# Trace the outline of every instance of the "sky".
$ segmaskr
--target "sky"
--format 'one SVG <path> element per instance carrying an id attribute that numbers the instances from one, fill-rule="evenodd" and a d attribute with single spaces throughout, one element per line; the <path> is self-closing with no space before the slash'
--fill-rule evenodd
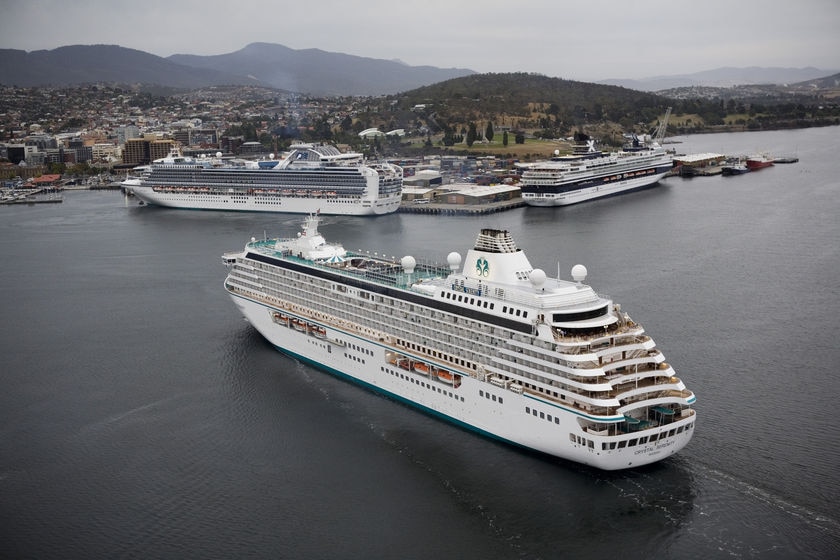
<path id="1" fill-rule="evenodd" d="M 723 67 L 777 67 L 840 70 L 840 0 L 420 0 L 317 0 L 311 1 L 257 0 L 0 0 L 0 48 L 32 51 L 70 45 L 111 44 L 136 49 L 164 57 L 174 54 L 217 55 L 236 51 L 253 42 L 275 43 L 294 49 L 316 49 L 378 59 L 399 60 L 409 65 L 466 68 L 482 73 L 529 72 L 573 80 L 640 79 L 666 75 L 687 74 Z"/>

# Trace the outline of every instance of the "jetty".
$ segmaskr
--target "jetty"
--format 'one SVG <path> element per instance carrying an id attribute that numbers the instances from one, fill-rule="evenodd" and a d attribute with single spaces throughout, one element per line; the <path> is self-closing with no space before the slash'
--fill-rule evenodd
<path id="1" fill-rule="evenodd" d="M 3 191 L 0 197 L 0 204 L 25 204 L 48 203 L 59 203 L 63 202 L 63 197 L 57 195 L 55 189 L 47 188 L 37 188 L 35 189 L 15 190 Z M 45 193 L 47 193 L 47 197 L 37 197 Z"/>

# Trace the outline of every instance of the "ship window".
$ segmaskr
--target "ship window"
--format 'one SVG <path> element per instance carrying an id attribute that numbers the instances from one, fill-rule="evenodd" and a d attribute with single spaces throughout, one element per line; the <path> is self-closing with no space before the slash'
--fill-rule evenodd
<path id="1" fill-rule="evenodd" d="M 643 437 L 639 439 L 639 444 L 641 445 L 647 443 L 647 437 Z M 655 435 L 654 437 L 651 439 L 655 439 Z"/>
<path id="2" fill-rule="evenodd" d="M 573 444 L 574 443 L 576 442 L 576 438 L 575 435 L 570 433 L 570 440 Z"/>
<path id="3" fill-rule="evenodd" d="M 495 402 L 497 399 L 496 395 L 492 395 L 492 400 Z"/>
<path id="4" fill-rule="evenodd" d="M 637 440 L 635 437 L 634 439 L 630 439 L 628 442 L 628 447 L 631 447 L 637 445 Z"/>
<path id="5" fill-rule="evenodd" d="M 479 393 L 479 395 L 483 397 L 484 395 L 484 394 L 483 390 L 480 390 Z M 526 409 L 527 411 L 527 408 Z"/>
<path id="6" fill-rule="evenodd" d="M 519 317 L 521 313 L 521 310 L 520 309 L 516 309 L 516 313 L 515 313 L 517 317 Z"/>
<path id="7" fill-rule="evenodd" d="M 548 416 L 547 414 L 547 419 L 550 423 L 552 419 L 552 418 L 550 414 Z"/>
<path id="8" fill-rule="evenodd" d="M 623 440 L 618 442 L 618 449 L 621 449 L 626 447 L 626 441 Z"/>
<path id="9" fill-rule="evenodd" d="M 530 408 L 528 407 L 526 407 L 526 414 L 530 414 Z"/>
<path id="10" fill-rule="evenodd" d="M 499 397 L 498 401 L 499 403 L 503 403 L 503 398 L 501 397 Z"/>
<path id="11" fill-rule="evenodd" d="M 558 424 L 559 426 L 559 419 L 560 418 L 556 417 L 554 419 L 555 424 Z"/>
<path id="12" fill-rule="evenodd" d="M 598 317 L 607 314 L 607 306 L 590 311 L 575 313 L 554 313 L 552 319 L 554 322 L 577 321 Z"/>
<path id="13" fill-rule="evenodd" d="M 541 419 L 545 419 L 545 415 L 544 412 L 540 412 L 540 415 L 539 415 Z"/>

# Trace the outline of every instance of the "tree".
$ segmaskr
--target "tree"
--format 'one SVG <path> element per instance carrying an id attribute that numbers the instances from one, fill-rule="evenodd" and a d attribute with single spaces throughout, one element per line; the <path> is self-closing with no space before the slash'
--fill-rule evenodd
<path id="1" fill-rule="evenodd" d="M 508 144 L 508 133 L 509 132 L 505 131 L 503 133 L 503 141 L 502 139 L 503 146 L 507 146 Z"/>
<path id="2" fill-rule="evenodd" d="M 453 132 L 453 131 L 450 127 L 446 126 L 443 138 L 443 144 L 446 146 L 453 146 L 456 142 L 456 137 Z"/>
<path id="3" fill-rule="evenodd" d="M 477 133 L 476 126 L 474 122 L 470 122 L 468 131 L 466 137 L 466 142 L 468 147 L 471 147 L 474 143 L 477 137 Z"/>
<path id="4" fill-rule="evenodd" d="M 492 141 L 492 140 L 494 136 L 494 132 L 492 122 L 488 121 L 485 132 L 485 137 L 488 141 Z"/>

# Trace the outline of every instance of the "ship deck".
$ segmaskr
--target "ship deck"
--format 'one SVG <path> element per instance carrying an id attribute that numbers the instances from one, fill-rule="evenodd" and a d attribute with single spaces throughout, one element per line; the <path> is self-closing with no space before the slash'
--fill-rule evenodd
<path id="1" fill-rule="evenodd" d="M 436 263 L 417 261 L 413 272 L 409 274 L 405 272 L 399 261 L 363 252 L 347 251 L 344 257 L 335 257 L 325 260 L 311 260 L 294 255 L 290 250 L 277 250 L 275 245 L 277 240 L 270 239 L 248 243 L 248 249 L 267 256 L 300 264 L 317 269 L 325 270 L 355 279 L 361 279 L 388 286 L 408 289 L 414 284 L 447 277 L 451 271 L 448 266 Z"/>

